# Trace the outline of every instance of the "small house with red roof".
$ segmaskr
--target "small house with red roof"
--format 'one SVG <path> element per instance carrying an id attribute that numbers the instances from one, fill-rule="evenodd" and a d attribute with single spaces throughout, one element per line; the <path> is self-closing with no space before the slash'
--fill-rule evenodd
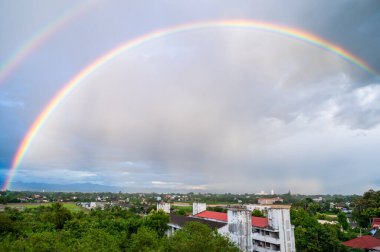
<path id="1" fill-rule="evenodd" d="M 343 242 L 344 245 L 349 247 L 359 249 L 363 249 L 366 251 L 371 252 L 376 251 L 380 251 L 380 240 L 376 238 L 369 235 L 365 235 L 367 236 L 361 236 L 345 242 Z"/>

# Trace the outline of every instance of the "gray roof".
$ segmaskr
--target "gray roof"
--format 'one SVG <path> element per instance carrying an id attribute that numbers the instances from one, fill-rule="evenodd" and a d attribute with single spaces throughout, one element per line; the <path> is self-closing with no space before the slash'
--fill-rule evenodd
<path id="1" fill-rule="evenodd" d="M 214 229 L 218 229 L 228 224 L 220 222 L 194 217 L 190 216 L 182 216 L 178 215 L 170 214 L 170 223 L 181 227 L 185 225 L 188 221 L 189 222 L 193 221 L 202 223 L 207 225 L 211 228 Z"/>

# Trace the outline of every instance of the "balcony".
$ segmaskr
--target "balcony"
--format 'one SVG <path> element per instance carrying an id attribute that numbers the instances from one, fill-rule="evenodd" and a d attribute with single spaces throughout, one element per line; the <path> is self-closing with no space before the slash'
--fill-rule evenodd
<path id="1" fill-rule="evenodd" d="M 260 247 L 256 246 L 255 245 L 253 251 L 258 252 L 277 252 L 280 250 L 273 250 L 269 248 Z"/>
<path id="2" fill-rule="evenodd" d="M 256 240 L 264 242 L 273 244 L 280 245 L 280 240 L 281 239 L 272 237 L 269 235 L 263 235 L 259 233 L 253 233 L 252 236 L 253 239 Z"/>

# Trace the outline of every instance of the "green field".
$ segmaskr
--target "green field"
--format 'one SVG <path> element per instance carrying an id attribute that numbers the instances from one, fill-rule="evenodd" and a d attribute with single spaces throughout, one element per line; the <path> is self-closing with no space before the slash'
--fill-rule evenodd
<path id="1" fill-rule="evenodd" d="M 29 208 L 35 208 L 41 206 L 50 206 L 54 203 L 12 203 L 5 205 L 1 205 L 4 206 L 14 208 L 22 208 L 20 207 Z M 62 202 L 63 206 L 69 210 L 73 212 L 85 211 L 89 211 L 88 210 L 76 205 L 74 202 Z"/>
<path id="2" fill-rule="evenodd" d="M 172 208 L 174 210 L 178 209 L 179 210 L 183 210 L 187 213 L 192 213 L 192 206 L 179 206 L 173 205 Z"/>

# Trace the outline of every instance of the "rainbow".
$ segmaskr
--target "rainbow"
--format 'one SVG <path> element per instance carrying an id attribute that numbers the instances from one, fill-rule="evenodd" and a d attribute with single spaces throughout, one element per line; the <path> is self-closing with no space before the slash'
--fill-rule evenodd
<path id="1" fill-rule="evenodd" d="M 0 84 L 4 83 L 8 76 L 12 74 L 22 62 L 55 33 L 61 29 L 88 10 L 94 5 L 92 4 L 88 4 L 88 1 L 76 5 L 63 13 L 63 14 L 56 19 L 40 29 L 30 38 L 14 53 L 5 61 L 0 65 Z M 93 1 L 89 3 L 96 2 Z"/>
<path id="2" fill-rule="evenodd" d="M 49 102 L 33 123 L 23 139 L 13 159 L 11 167 L 2 189 L 6 190 L 10 188 L 11 181 L 15 174 L 30 146 L 34 139 L 49 117 L 63 100 L 78 87 L 81 82 L 101 67 L 125 52 L 150 41 L 169 35 L 193 30 L 215 28 L 246 28 L 265 31 L 272 32 L 288 36 L 308 43 L 333 53 L 357 66 L 368 73 L 378 76 L 376 72 L 360 58 L 352 54 L 341 47 L 330 42 L 315 35 L 299 29 L 269 23 L 250 20 L 218 20 L 216 21 L 206 21 L 193 23 L 189 23 L 158 30 L 133 39 L 109 51 L 91 63 L 70 80 Z"/>

